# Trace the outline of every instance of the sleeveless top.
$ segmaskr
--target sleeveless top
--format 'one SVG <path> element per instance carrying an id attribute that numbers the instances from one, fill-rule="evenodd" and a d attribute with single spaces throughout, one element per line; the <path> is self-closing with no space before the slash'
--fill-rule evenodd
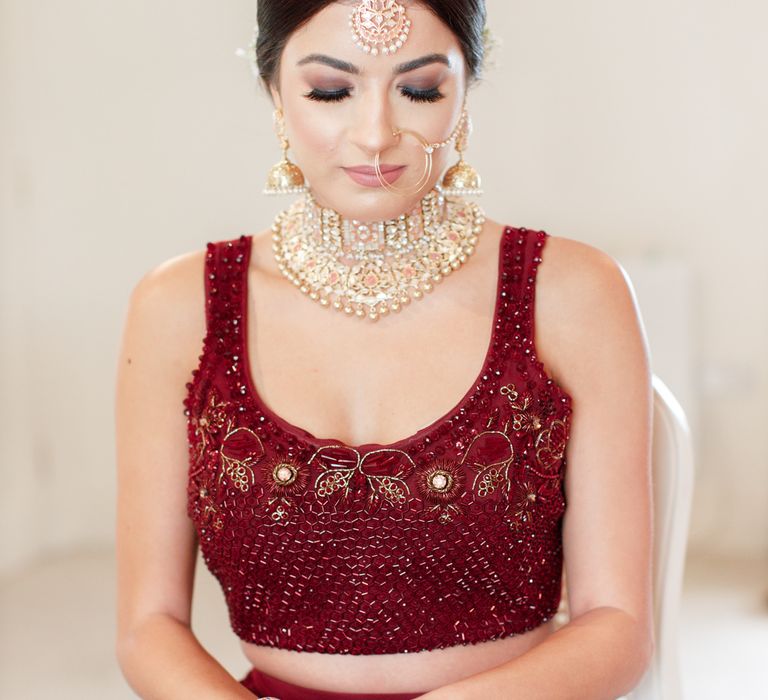
<path id="1" fill-rule="evenodd" d="M 189 441 L 188 514 L 194 524 L 205 563 L 222 587 L 233 632 L 247 642 L 299 651 L 351 654 L 407 653 L 476 643 L 523 633 L 552 618 L 559 608 L 563 567 L 562 519 L 566 506 L 564 486 L 566 447 L 570 431 L 571 397 L 545 373 L 534 346 L 534 279 L 548 233 L 506 226 L 500 241 L 497 291 L 492 335 L 480 373 L 455 408 L 413 435 L 391 444 L 348 445 L 335 439 L 319 438 L 275 414 L 260 398 L 251 376 L 247 344 L 247 278 L 252 236 L 206 244 L 205 275 L 207 330 L 198 367 L 193 370 L 184 402 Z"/>

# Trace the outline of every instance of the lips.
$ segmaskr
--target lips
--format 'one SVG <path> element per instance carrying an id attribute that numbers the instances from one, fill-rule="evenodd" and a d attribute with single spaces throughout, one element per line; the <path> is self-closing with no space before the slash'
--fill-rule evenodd
<path id="1" fill-rule="evenodd" d="M 365 187 L 381 187 L 382 185 L 373 166 L 365 165 L 360 165 L 356 166 L 348 167 L 343 168 L 352 180 L 358 184 Z M 380 169 L 382 178 L 389 184 L 395 182 L 407 167 L 403 165 L 381 164 Z"/>
<path id="2" fill-rule="evenodd" d="M 375 175 L 376 171 L 373 166 L 363 165 L 359 165 L 361 166 L 346 167 L 345 170 L 363 175 Z M 393 172 L 404 167 L 399 165 L 386 165 L 382 164 L 380 167 L 382 174 Z"/>

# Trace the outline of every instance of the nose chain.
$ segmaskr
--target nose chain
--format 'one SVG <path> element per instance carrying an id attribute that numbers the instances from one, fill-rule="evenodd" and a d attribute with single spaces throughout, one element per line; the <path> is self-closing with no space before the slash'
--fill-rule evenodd
<path id="1" fill-rule="evenodd" d="M 414 210 L 391 220 L 368 223 L 345 219 L 335 210 L 320 207 L 311 194 L 306 194 L 277 216 L 273 225 L 273 248 L 279 270 L 305 294 L 323 306 L 341 311 L 347 315 L 374 321 L 391 312 L 399 312 L 414 299 L 420 299 L 446 276 L 463 265 L 473 253 L 485 220 L 483 211 L 476 203 L 445 195 L 437 188 L 426 195 Z"/>

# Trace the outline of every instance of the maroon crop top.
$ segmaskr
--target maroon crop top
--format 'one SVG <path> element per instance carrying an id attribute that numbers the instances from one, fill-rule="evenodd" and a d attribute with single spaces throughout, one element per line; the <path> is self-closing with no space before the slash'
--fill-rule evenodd
<path id="1" fill-rule="evenodd" d="M 185 398 L 189 445 L 188 514 L 195 526 L 204 560 L 224 591 L 232 630 L 246 642 L 300 651 L 349 654 L 407 653 L 498 639 L 531 630 L 555 615 L 561 598 L 565 454 L 570 429 L 571 397 L 545 372 L 534 351 L 534 279 L 548 233 L 507 226 L 500 242 L 496 305 L 492 337 L 479 375 L 453 410 L 411 436 L 393 443 L 351 446 L 334 439 L 319 438 L 279 417 L 261 400 L 250 373 L 246 342 L 247 278 L 252 236 L 207 244 L 205 271 L 207 334 Z"/>

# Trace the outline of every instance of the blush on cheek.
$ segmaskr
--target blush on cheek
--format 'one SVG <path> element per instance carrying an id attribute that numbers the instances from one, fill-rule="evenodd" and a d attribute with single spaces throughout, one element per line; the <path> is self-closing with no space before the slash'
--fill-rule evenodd
<path id="1" fill-rule="evenodd" d="M 331 167 L 337 167 L 341 164 L 336 162 L 335 156 L 338 152 L 343 137 L 338 118 L 334 120 L 330 113 L 326 116 L 318 115 L 316 108 L 311 114 L 298 110 L 294 112 L 290 130 L 289 140 L 294 159 L 308 177 L 315 173 L 314 181 Z"/>

